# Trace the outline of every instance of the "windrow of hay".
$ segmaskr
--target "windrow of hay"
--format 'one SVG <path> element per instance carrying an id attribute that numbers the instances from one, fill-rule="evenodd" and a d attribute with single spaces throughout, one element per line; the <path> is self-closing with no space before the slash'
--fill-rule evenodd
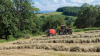
<path id="1" fill-rule="evenodd" d="M 22 45 L 10 46 L 0 47 L 0 50 L 4 50 L 15 49 L 40 49 L 51 50 L 60 51 L 64 51 L 77 52 L 100 52 L 100 46 L 74 46 L 62 45 L 58 45 L 54 44 L 56 45 L 46 44 L 34 44 L 30 45 Z"/>
<path id="2" fill-rule="evenodd" d="M 58 39 L 71 38 L 89 38 L 100 37 L 100 34 L 98 33 L 93 34 L 95 33 L 87 33 L 89 34 L 85 33 L 83 34 L 78 34 L 66 35 L 59 35 L 51 37 L 46 37 L 34 38 L 30 40 L 46 40 L 50 39 L 48 40 L 53 39 Z"/>
<path id="3" fill-rule="evenodd" d="M 100 31 L 100 30 L 96 30 L 92 31 L 85 31 L 85 33 L 99 33 Z"/>
<path id="4" fill-rule="evenodd" d="M 72 39 L 58 39 L 46 40 L 42 40 L 35 42 L 38 43 L 99 43 L 100 42 L 100 38 L 87 39 L 83 38 L 76 39 L 70 38 Z"/>
<path id="5" fill-rule="evenodd" d="M 100 37 L 96 37 L 98 38 L 73 38 L 61 39 L 56 39 L 44 40 L 37 40 L 33 41 L 32 40 L 30 41 L 25 42 L 27 41 L 20 41 L 12 43 L 14 44 L 28 44 L 41 43 L 100 43 Z"/>

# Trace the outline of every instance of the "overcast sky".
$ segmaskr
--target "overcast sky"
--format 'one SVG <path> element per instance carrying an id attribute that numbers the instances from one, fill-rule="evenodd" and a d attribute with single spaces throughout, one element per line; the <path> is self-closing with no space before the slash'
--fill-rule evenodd
<path id="1" fill-rule="evenodd" d="M 84 3 L 87 3 L 91 5 L 100 4 L 100 0 L 31 0 L 35 3 L 34 6 L 38 8 L 42 11 L 56 11 L 57 8 L 65 6 L 80 6 Z"/>

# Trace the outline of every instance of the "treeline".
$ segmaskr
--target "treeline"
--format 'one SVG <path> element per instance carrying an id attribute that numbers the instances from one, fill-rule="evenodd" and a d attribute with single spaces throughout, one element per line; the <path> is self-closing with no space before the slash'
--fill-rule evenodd
<path id="1" fill-rule="evenodd" d="M 68 7 L 61 7 L 56 10 L 58 12 L 64 12 L 61 14 L 71 16 L 76 16 L 78 11 L 82 8 L 80 7 L 70 7 L 66 6 Z"/>
<path id="2" fill-rule="evenodd" d="M 24 34 L 30 33 L 34 33 L 34 29 L 36 28 L 36 25 L 34 21 L 37 19 L 36 15 L 32 12 L 37 11 L 38 11 L 38 9 L 34 7 L 31 6 L 31 0 L 0 0 L 0 39 L 5 38 L 7 41 L 10 37 L 11 36 L 17 39 L 18 38 L 24 36 Z"/>
<path id="3" fill-rule="evenodd" d="M 25 37 L 26 34 L 31 34 L 36 35 L 43 34 L 45 31 L 46 30 L 50 28 L 54 28 L 55 29 L 59 26 L 63 24 L 65 24 L 65 22 L 63 18 L 61 17 L 60 17 L 57 19 L 52 16 L 46 17 L 44 16 L 39 18 L 34 12 L 34 11 L 38 12 L 39 10 L 39 9 L 34 7 L 31 2 L 33 1 L 31 0 L 0 0 L 0 39 L 4 39 L 8 40 L 12 38 L 17 39 L 21 37 Z"/>
<path id="4" fill-rule="evenodd" d="M 51 16 L 45 17 L 46 16 L 42 16 L 39 18 L 40 24 L 39 22 L 40 26 L 41 29 L 40 30 L 44 32 L 46 31 L 44 30 L 50 29 L 54 29 L 58 30 L 61 24 L 62 26 L 63 24 L 66 25 L 66 23 L 63 17 L 61 16 L 60 16 L 56 18 L 56 16 L 52 15 Z M 39 26 L 38 24 L 37 26 Z"/>
<path id="5" fill-rule="evenodd" d="M 88 3 L 84 3 L 81 7 L 81 10 L 77 13 L 77 17 L 76 21 L 74 25 L 78 28 L 82 28 L 95 27 L 100 27 L 100 5 L 95 5 L 95 6 L 87 4 Z"/>
<path id="6" fill-rule="evenodd" d="M 31 0 L 0 0 L 0 39 L 6 38 L 5 39 L 7 40 L 12 37 L 17 39 L 21 37 L 25 37 L 26 34 L 31 34 L 35 35 L 38 34 L 36 35 L 42 34 L 46 31 L 45 30 L 53 28 L 57 30 L 60 28 L 60 25 L 65 25 L 72 28 L 73 27 L 80 28 L 95 27 L 100 27 L 100 5 L 95 5 L 95 6 L 87 4 L 87 3 L 84 4 L 80 7 L 66 7 L 58 8 L 57 11 L 59 12 L 63 12 L 64 15 L 52 15 L 47 17 L 45 16 L 37 17 L 37 16 L 34 12 L 34 11 L 38 12 L 39 10 L 39 9 L 34 7 L 31 2 L 33 1 Z M 73 17 L 72 18 L 68 16 L 75 16 L 77 15 L 77 19 L 73 19 Z M 65 15 L 64 13 L 65 11 Z"/>

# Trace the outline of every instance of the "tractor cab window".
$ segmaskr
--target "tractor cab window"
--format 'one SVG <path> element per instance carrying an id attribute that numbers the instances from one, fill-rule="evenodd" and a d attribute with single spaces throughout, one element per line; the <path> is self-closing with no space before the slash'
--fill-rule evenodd
<path id="1" fill-rule="evenodd" d="M 67 26 L 62 26 L 61 29 L 65 29 L 66 27 Z"/>

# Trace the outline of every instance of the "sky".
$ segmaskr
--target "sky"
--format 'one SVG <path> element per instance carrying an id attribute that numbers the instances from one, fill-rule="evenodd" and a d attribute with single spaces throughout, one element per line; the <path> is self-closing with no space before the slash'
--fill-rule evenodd
<path id="1" fill-rule="evenodd" d="M 67 6 L 80 6 L 84 3 L 87 3 L 91 5 L 96 5 L 100 4 L 100 0 L 33 0 L 31 1 L 35 4 L 32 6 L 36 6 L 35 7 L 40 9 L 40 11 L 56 11 L 58 9 L 56 8 Z"/>

